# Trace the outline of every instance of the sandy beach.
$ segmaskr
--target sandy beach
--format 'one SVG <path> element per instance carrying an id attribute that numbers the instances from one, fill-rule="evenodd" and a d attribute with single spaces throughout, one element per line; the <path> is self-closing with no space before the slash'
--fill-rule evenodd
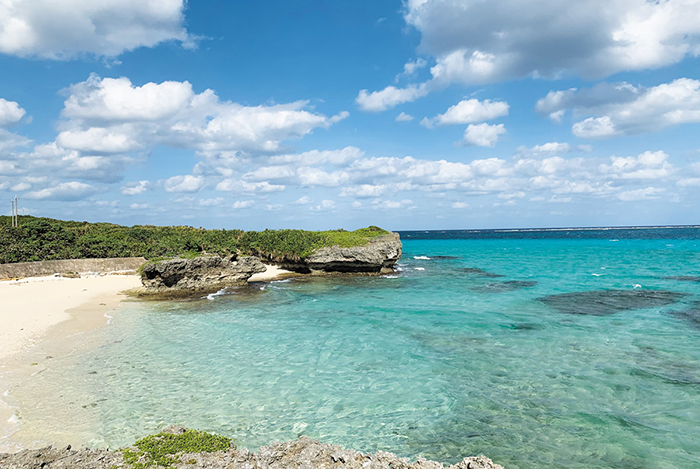
<path id="1" fill-rule="evenodd" d="M 291 276 L 299 275 L 294 272 L 289 271 L 273 265 L 269 265 L 265 264 L 266 270 L 267 271 L 252 275 L 248 281 L 250 282 L 267 282 L 284 278 Z"/>
<path id="2" fill-rule="evenodd" d="M 37 277 L 0 282 L 0 368 L 7 366 L 10 357 L 38 343 L 52 327 L 69 320 L 72 316 L 69 310 L 80 308 L 81 315 L 90 315 L 99 322 L 106 321 L 104 314 L 115 307 L 124 297 L 118 294 L 125 290 L 136 288 L 141 285 L 139 277 L 135 275 L 94 275 L 75 279 L 59 277 Z M 249 281 L 254 282 L 266 282 L 294 275 L 294 273 L 272 265 L 266 265 L 267 271 L 252 276 Z"/>
<path id="3" fill-rule="evenodd" d="M 0 363 L 5 367 L 9 357 L 35 344 L 54 326 L 68 320 L 73 316 L 66 311 L 86 305 L 93 307 L 80 310 L 88 314 L 91 309 L 99 319 L 106 322 L 105 312 L 114 308 L 123 297 L 118 295 L 119 292 L 140 286 L 140 279 L 134 275 L 110 275 L 106 276 L 92 276 L 75 279 L 55 277 L 38 277 L 19 280 L 0 282 Z"/>

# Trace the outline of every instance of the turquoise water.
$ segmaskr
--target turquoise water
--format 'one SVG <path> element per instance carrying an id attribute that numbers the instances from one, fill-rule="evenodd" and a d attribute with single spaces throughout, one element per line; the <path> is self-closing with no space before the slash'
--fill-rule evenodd
<path id="1" fill-rule="evenodd" d="M 78 358 L 77 364 L 63 372 L 63 393 L 86 400 L 85 408 L 98 415 L 92 442 L 120 447 L 171 422 L 233 436 L 239 446 L 253 447 L 303 435 L 364 451 L 388 450 L 401 455 L 455 462 L 468 455 L 484 454 L 509 468 L 700 468 L 700 345 L 699 279 L 672 279 L 663 277 L 700 276 L 700 235 L 691 230 L 662 239 L 625 239 L 615 232 L 604 238 L 541 237 L 493 239 L 411 239 L 407 233 L 399 272 L 393 276 L 293 280 L 243 288 L 211 299 L 163 304 L 128 303 L 101 333 L 104 345 Z M 659 290 L 681 293 L 660 306 L 624 310 L 605 316 L 611 299 L 570 298 L 570 313 L 584 300 L 602 315 L 568 314 L 537 300 L 548 295 L 613 289 L 633 292 Z"/>

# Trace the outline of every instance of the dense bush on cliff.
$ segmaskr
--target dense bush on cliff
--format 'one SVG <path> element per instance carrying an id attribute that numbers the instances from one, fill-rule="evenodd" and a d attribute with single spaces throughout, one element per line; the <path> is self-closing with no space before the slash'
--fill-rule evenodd
<path id="1" fill-rule="evenodd" d="M 173 226 L 165 227 L 148 225 L 128 227 L 106 223 L 90 223 L 21 216 L 19 228 L 11 228 L 10 217 L 0 215 L 0 263 L 7 263 L 64 259 L 127 257 L 142 256 L 148 259 L 186 255 L 196 255 L 201 253 L 257 255 L 265 259 L 303 259 L 319 248 L 331 246 L 351 247 L 365 245 L 370 239 L 388 233 L 380 228 L 370 227 L 351 232 L 345 231 L 266 230 L 261 232 L 236 230 L 207 230 L 186 226 Z"/>

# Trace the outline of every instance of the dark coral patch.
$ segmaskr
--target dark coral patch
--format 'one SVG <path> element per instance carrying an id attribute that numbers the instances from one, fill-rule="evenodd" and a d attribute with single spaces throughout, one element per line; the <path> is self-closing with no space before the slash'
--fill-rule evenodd
<path id="1" fill-rule="evenodd" d="M 605 316 L 624 311 L 665 306 L 676 302 L 688 294 L 661 290 L 637 290 L 606 290 L 568 293 L 543 297 L 538 300 L 560 313 L 599 316 Z"/>

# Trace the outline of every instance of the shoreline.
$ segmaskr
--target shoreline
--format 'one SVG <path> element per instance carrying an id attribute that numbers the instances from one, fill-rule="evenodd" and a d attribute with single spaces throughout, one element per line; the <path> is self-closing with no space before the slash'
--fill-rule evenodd
<path id="1" fill-rule="evenodd" d="M 47 369 L 52 358 L 65 356 L 83 345 L 79 339 L 87 332 L 108 324 L 110 313 L 116 310 L 122 301 L 129 298 L 121 293 L 140 282 L 136 275 L 92 275 L 80 278 L 38 277 L 0 282 L 0 295 L 3 299 L 3 307 L 0 311 L 0 375 L 2 382 L 0 389 L 0 447 L 4 451 L 16 452 L 33 445 L 34 438 L 23 438 L 21 420 L 17 417 L 21 407 L 5 401 L 20 400 L 21 396 L 12 396 L 13 388 L 20 386 L 30 377 Z"/>
<path id="2" fill-rule="evenodd" d="M 113 312 L 117 310 L 123 301 L 133 299 L 125 292 L 141 286 L 139 275 L 120 273 L 108 274 L 88 274 L 78 278 L 70 278 L 55 276 L 0 281 L 0 296 L 4 305 L 0 310 L 0 452 L 12 453 L 53 443 L 51 435 L 42 435 L 39 428 L 26 428 L 18 417 L 22 409 L 33 402 L 22 402 L 22 396 L 13 396 L 13 389 L 20 388 L 30 378 L 49 369 L 52 359 L 64 357 L 90 345 L 83 340 L 85 333 L 108 325 Z M 255 276 L 251 282 L 269 282 L 296 276 L 294 272 L 287 271 L 276 266 L 266 265 L 267 270 Z"/>

